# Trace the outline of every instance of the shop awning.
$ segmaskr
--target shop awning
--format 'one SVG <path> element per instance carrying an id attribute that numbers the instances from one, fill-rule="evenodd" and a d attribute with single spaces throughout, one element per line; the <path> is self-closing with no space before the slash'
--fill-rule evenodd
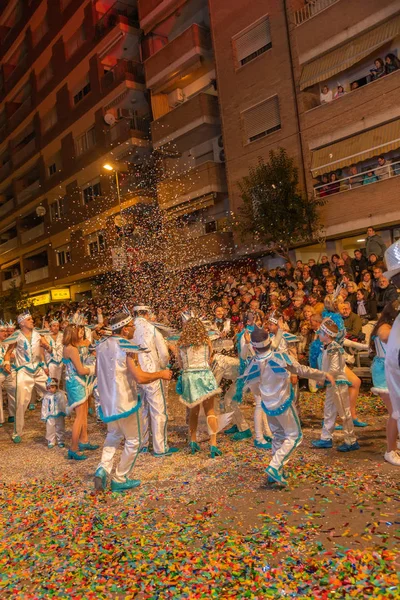
<path id="1" fill-rule="evenodd" d="M 381 25 L 346 43 L 332 51 L 312 61 L 304 66 L 302 72 L 300 79 L 300 89 L 303 90 L 318 82 L 327 80 L 337 74 L 349 68 L 356 63 L 370 54 L 374 51 L 400 34 L 400 14 Z"/>
<path id="2" fill-rule="evenodd" d="M 215 203 L 215 195 L 216 194 L 212 193 L 192 200 L 186 201 L 175 206 L 168 207 L 163 207 L 165 210 L 165 215 L 167 219 L 174 219 L 194 212 L 211 206 Z"/>
<path id="3" fill-rule="evenodd" d="M 312 151 L 312 157 L 311 170 L 314 177 L 341 168 L 346 167 L 350 165 L 396 149 L 400 147 L 400 119 L 397 120 L 359 134 L 317 150 Z"/>

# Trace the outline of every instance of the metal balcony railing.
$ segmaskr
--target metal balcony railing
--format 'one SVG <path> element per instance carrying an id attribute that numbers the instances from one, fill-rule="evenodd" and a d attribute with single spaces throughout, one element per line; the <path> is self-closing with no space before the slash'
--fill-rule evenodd
<path id="1" fill-rule="evenodd" d="M 149 126 L 150 124 L 148 119 L 141 117 L 135 116 L 131 118 L 124 118 L 109 129 L 109 140 L 112 144 L 117 141 L 121 138 L 126 138 L 132 130 L 138 131 L 146 135 L 150 134 L 149 133 Z"/>
<path id="2" fill-rule="evenodd" d="M 27 284 L 42 280 L 48 278 L 49 274 L 49 271 L 48 266 L 44 266 L 27 272 L 25 272 L 25 281 Z"/>
<path id="3" fill-rule="evenodd" d="M 110 89 L 117 83 L 127 79 L 133 80 L 138 83 L 144 83 L 144 70 L 142 64 L 134 61 L 126 60 L 120 60 L 114 67 L 105 73 L 101 80 L 101 88 L 103 92 L 107 92 Z"/>
<path id="4" fill-rule="evenodd" d="M 21 163 L 27 158 L 35 151 L 36 145 L 36 139 L 32 139 L 24 146 L 13 154 L 13 161 L 14 165 L 17 165 Z"/>
<path id="5" fill-rule="evenodd" d="M 3 254 L 13 249 L 17 248 L 18 244 L 18 238 L 16 237 L 11 239 L 10 239 L 0 245 L 0 254 Z"/>
<path id="6" fill-rule="evenodd" d="M 6 280 L 2 282 L 2 289 L 3 291 L 7 291 L 9 289 L 14 285 L 18 288 L 21 284 L 21 276 L 17 276 Z"/>
<path id="7" fill-rule="evenodd" d="M 29 198 L 34 195 L 34 194 L 40 187 L 40 180 L 37 180 L 17 194 L 17 203 L 20 204 L 22 203 Z"/>
<path id="8" fill-rule="evenodd" d="M 45 231 L 44 223 L 41 223 L 21 233 L 21 241 L 22 243 L 26 243 L 34 240 L 43 235 Z"/>
<path id="9" fill-rule="evenodd" d="M 120 22 L 124 22 L 133 27 L 139 28 L 137 12 L 135 8 L 118 0 L 98 21 L 95 26 L 95 36 L 98 40 L 105 35 Z"/>
<path id="10" fill-rule="evenodd" d="M 324 10 L 333 4 L 340 0 L 308 0 L 304 7 L 294 13 L 296 27 Z"/>

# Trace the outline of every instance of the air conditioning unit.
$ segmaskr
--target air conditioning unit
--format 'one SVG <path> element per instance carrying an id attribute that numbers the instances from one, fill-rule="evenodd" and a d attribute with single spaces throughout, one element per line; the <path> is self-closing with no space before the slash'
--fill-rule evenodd
<path id="1" fill-rule="evenodd" d="M 214 162 L 221 163 L 225 162 L 225 153 L 223 145 L 223 140 L 222 135 L 221 135 L 216 138 L 214 138 L 213 143 L 213 150 Z"/>
<path id="2" fill-rule="evenodd" d="M 185 98 L 184 92 L 181 88 L 177 88 L 169 94 L 169 102 L 170 106 L 174 107 L 184 102 Z"/>

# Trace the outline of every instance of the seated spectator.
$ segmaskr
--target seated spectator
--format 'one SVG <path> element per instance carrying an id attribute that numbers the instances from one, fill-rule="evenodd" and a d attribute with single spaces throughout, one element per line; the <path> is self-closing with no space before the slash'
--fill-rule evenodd
<path id="1" fill-rule="evenodd" d="M 341 260 L 343 260 L 345 266 L 348 267 L 350 271 L 352 271 L 351 266 L 351 259 L 349 253 L 346 251 L 342 251 L 341 254 Z"/>
<path id="2" fill-rule="evenodd" d="M 314 314 L 321 314 L 324 309 L 324 305 L 320 300 L 319 296 L 313 293 L 309 296 L 308 301 L 309 306 L 313 309 Z"/>
<path id="3" fill-rule="evenodd" d="M 328 103 L 332 101 L 333 99 L 333 94 L 332 92 L 327 85 L 324 85 L 320 94 L 320 100 L 321 104 Z"/>
<path id="4" fill-rule="evenodd" d="M 304 323 L 304 322 L 309 323 L 310 321 L 311 316 L 315 313 L 314 308 L 310 305 L 306 305 L 303 309 L 302 313 L 301 322 Z"/>
<path id="5" fill-rule="evenodd" d="M 372 80 L 374 80 L 378 79 L 382 77 L 386 74 L 385 65 L 383 59 L 379 57 L 374 62 L 375 68 L 371 69 L 370 70 L 372 76 Z"/>
<path id="6" fill-rule="evenodd" d="M 334 98 L 336 99 L 342 96 L 346 93 L 343 86 L 342 85 L 338 85 L 337 89 L 335 93 Z"/>
<path id="7" fill-rule="evenodd" d="M 352 337 L 357 337 L 362 331 L 362 321 L 360 317 L 352 311 L 351 305 L 349 302 L 345 302 L 339 306 L 340 313 L 344 321 L 347 336 Z"/>
<path id="8" fill-rule="evenodd" d="M 295 295 L 298 297 L 301 297 L 303 300 L 303 302 L 306 295 L 306 294 L 304 282 L 300 280 L 300 281 L 297 282 L 296 287 Z"/>
<path id="9" fill-rule="evenodd" d="M 328 191 L 328 195 L 337 194 L 340 190 L 340 184 L 338 180 L 337 182 L 337 176 L 335 172 L 331 172 L 329 178 Z"/>
<path id="10" fill-rule="evenodd" d="M 325 288 L 325 295 L 333 294 L 335 290 L 335 283 L 333 279 L 329 279 L 326 281 Z"/>
<path id="11" fill-rule="evenodd" d="M 363 185 L 366 185 L 379 181 L 379 179 L 377 175 L 376 176 L 373 170 L 369 170 L 363 177 Z"/>
<path id="12" fill-rule="evenodd" d="M 396 286 L 392 283 L 385 277 L 381 276 L 379 279 L 379 285 L 376 296 L 377 300 L 377 308 L 378 312 L 382 312 L 386 305 L 395 300 L 397 300 L 398 294 Z"/>
<path id="13" fill-rule="evenodd" d="M 361 276 L 362 272 L 368 268 L 368 262 L 359 249 L 354 250 L 354 257 L 351 261 L 351 266 L 357 285 L 361 280 Z"/>
<path id="14" fill-rule="evenodd" d="M 318 276 L 318 265 L 317 265 L 315 260 L 314 259 L 310 259 L 308 260 L 308 264 L 310 271 L 311 275 L 313 278 Z"/>
<path id="15" fill-rule="evenodd" d="M 236 327 L 240 324 L 241 320 L 240 315 L 240 310 L 238 305 L 234 303 L 231 307 L 231 322 L 234 327 Z"/>
<path id="16" fill-rule="evenodd" d="M 340 256 L 336 253 L 331 256 L 331 261 L 332 269 L 334 272 L 336 268 L 339 260 L 340 260 Z"/>
<path id="17" fill-rule="evenodd" d="M 330 272 L 330 266 L 329 259 L 327 255 L 323 255 L 320 260 L 320 262 L 318 266 L 318 273 L 319 277 L 323 276 L 323 269 L 327 267 Z"/>
<path id="18" fill-rule="evenodd" d="M 363 181 L 362 176 L 358 173 L 358 169 L 356 164 L 352 164 L 349 168 L 349 172 L 348 187 L 351 189 L 362 185 Z"/>
<path id="19" fill-rule="evenodd" d="M 359 284 L 359 288 L 362 289 L 366 290 L 369 294 L 373 294 L 372 283 L 372 279 L 370 271 L 366 270 L 364 270 L 361 275 L 361 280 Z"/>
<path id="20" fill-rule="evenodd" d="M 351 281 L 347 283 L 346 287 L 348 294 L 347 301 L 351 303 L 352 308 L 354 311 L 357 301 L 357 286 L 355 282 Z"/>
<path id="21" fill-rule="evenodd" d="M 387 161 L 383 155 L 382 155 L 378 157 L 378 165 L 377 172 L 379 180 L 383 180 L 387 179 L 391 177 L 391 172 L 390 161 Z"/>
<path id="22" fill-rule="evenodd" d="M 385 60 L 385 68 L 386 74 L 390 74 L 399 69 L 400 67 L 400 62 L 396 56 L 392 53 L 390 53 L 386 55 Z"/>
<path id="23" fill-rule="evenodd" d="M 355 312 L 362 320 L 364 326 L 368 321 L 377 319 L 377 304 L 375 299 L 372 295 L 371 297 L 366 290 L 358 289 L 356 296 L 356 301 L 352 308 L 353 312 Z"/>
<path id="24" fill-rule="evenodd" d="M 376 296 L 380 288 L 379 284 L 380 280 L 380 279 L 383 275 L 383 268 L 376 265 L 373 269 L 372 290 Z"/>
<path id="25" fill-rule="evenodd" d="M 311 293 L 313 282 L 311 275 L 310 269 L 309 269 L 308 265 L 305 265 L 303 269 L 303 278 L 302 280 L 304 284 L 304 288 L 307 294 Z"/>
<path id="26" fill-rule="evenodd" d="M 379 267 L 380 268 L 379 262 L 376 254 L 374 253 L 373 253 L 368 256 L 368 270 L 372 273 L 375 267 Z"/>

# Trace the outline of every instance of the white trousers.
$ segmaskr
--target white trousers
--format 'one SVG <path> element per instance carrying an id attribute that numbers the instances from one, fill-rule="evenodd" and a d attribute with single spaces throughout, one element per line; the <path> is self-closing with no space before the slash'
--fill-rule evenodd
<path id="1" fill-rule="evenodd" d="M 8 412 L 9 416 L 15 416 L 15 398 L 16 374 L 13 370 L 8 376 L 0 372 L 0 423 L 4 423 L 3 393 L 3 390 L 5 390 L 7 395 L 8 407 Z"/>
<path id="2" fill-rule="evenodd" d="M 236 390 L 236 380 L 230 386 L 226 392 L 223 399 L 226 413 L 233 412 L 232 422 L 237 426 L 240 432 L 248 430 L 249 426 L 240 408 L 240 404 L 232 400 Z"/>
<path id="3" fill-rule="evenodd" d="M 254 397 L 255 402 L 254 417 L 254 423 L 255 437 L 256 441 L 261 443 L 265 443 L 264 434 L 267 436 L 272 438 L 272 433 L 270 429 L 267 417 L 262 407 L 261 402 L 261 396 L 259 393 L 259 388 L 258 384 L 253 386 L 249 386 L 250 390 Z"/>
<path id="4" fill-rule="evenodd" d="M 16 383 L 16 411 L 13 437 L 20 436 L 22 435 L 24 424 L 24 419 L 26 410 L 31 401 L 33 391 L 35 390 L 41 398 L 46 392 L 46 385 L 47 377 L 43 369 L 39 368 L 35 373 L 31 373 L 22 368 L 17 372 Z"/>
<path id="5" fill-rule="evenodd" d="M 349 445 L 354 444 L 357 440 L 354 432 L 354 428 L 350 405 L 348 385 L 343 385 L 330 386 L 326 388 L 326 394 L 324 410 L 324 425 L 320 439 L 332 439 L 332 435 L 335 427 L 336 415 L 338 414 L 342 422 L 344 438 L 344 442 Z"/>
<path id="6" fill-rule="evenodd" d="M 48 367 L 49 371 L 49 377 L 53 378 L 54 377 L 58 379 L 59 384 L 61 384 L 62 380 L 63 368 L 63 364 L 58 365 L 54 363 L 49 363 Z"/>
<path id="7" fill-rule="evenodd" d="M 55 444 L 56 440 L 59 443 L 64 443 L 65 431 L 65 418 L 62 416 L 58 417 L 49 417 L 46 422 L 46 439 L 48 443 Z"/>
<path id="8" fill-rule="evenodd" d="M 148 447 L 149 443 L 150 427 L 151 427 L 153 446 L 154 453 L 162 454 L 168 451 L 167 432 L 167 425 L 168 421 L 166 401 L 163 386 L 160 380 L 150 384 L 140 386 L 139 392 L 142 402 L 142 408 L 141 412 L 142 422 L 142 439 L 141 441 L 142 447 Z"/>
<path id="9" fill-rule="evenodd" d="M 298 447 L 302 440 L 302 433 L 299 418 L 297 414 L 296 408 L 292 405 L 282 414 L 278 416 L 268 416 L 268 420 L 272 433 L 273 440 L 272 445 L 273 456 L 269 466 L 273 467 L 280 472 L 289 459 L 294 450 Z"/>
<path id="10" fill-rule="evenodd" d="M 115 482 L 125 482 L 129 477 L 130 472 L 133 468 L 140 449 L 140 420 L 139 411 L 125 418 L 110 422 L 107 426 L 108 431 L 104 445 L 101 460 L 98 466 L 104 468 L 110 475 L 112 471 L 115 453 L 123 439 L 125 440 L 124 448 L 113 478 Z"/>

